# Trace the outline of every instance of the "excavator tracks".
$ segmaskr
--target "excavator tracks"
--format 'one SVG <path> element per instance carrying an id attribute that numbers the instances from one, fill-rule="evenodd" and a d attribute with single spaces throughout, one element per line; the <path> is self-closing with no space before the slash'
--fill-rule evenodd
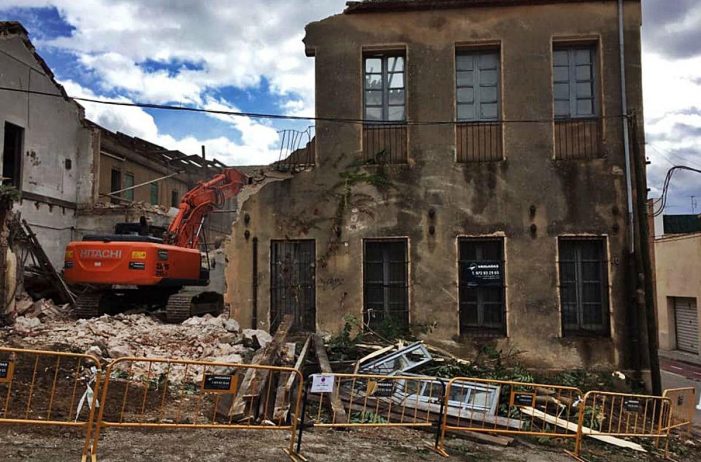
<path id="1" fill-rule="evenodd" d="M 78 318 L 93 318 L 101 315 L 100 302 L 103 294 L 95 293 L 85 293 L 78 296 L 76 300 L 75 313 Z"/>
<path id="2" fill-rule="evenodd" d="M 177 293 L 170 296 L 167 303 L 165 311 L 166 311 L 166 320 L 170 323 L 179 323 L 191 317 L 191 311 L 193 294 L 187 294 Z"/>

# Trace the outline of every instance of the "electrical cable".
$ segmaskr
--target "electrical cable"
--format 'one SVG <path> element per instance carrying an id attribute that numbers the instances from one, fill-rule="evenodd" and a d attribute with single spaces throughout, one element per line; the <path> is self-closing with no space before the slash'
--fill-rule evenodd
<path id="1" fill-rule="evenodd" d="M 454 125 L 462 122 L 453 120 L 447 121 L 382 121 L 365 119 L 303 116 L 223 110 L 208 109 L 195 107 L 134 102 L 112 101 L 93 98 L 67 96 L 73 100 L 98 104 L 126 107 L 135 107 L 149 109 L 179 111 L 245 117 L 256 119 L 266 119 L 325 122 L 357 124 L 394 125 L 408 125 L 412 126 L 433 125 Z M 67 98 L 63 95 L 54 93 L 0 86 L 0 90 L 34 95 Z M 554 119 L 534 119 L 504 120 L 482 121 L 486 123 L 553 123 Z M 628 117 L 623 115 L 596 116 L 602 119 L 614 119 Z"/>
<path id="2" fill-rule="evenodd" d="M 671 180 L 675 172 L 680 170 L 689 171 L 697 173 L 701 173 L 701 169 L 698 169 L 686 166 L 680 165 L 675 165 L 668 170 L 663 184 L 662 194 L 660 198 L 657 202 L 660 205 L 658 209 L 653 212 L 653 216 L 656 217 L 662 214 L 667 204 L 668 193 Z"/>

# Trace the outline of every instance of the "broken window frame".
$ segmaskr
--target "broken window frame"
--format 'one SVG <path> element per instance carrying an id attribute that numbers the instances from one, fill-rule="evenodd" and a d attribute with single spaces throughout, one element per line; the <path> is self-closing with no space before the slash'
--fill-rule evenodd
<path id="1" fill-rule="evenodd" d="M 460 335 L 481 336 L 506 336 L 506 295 L 505 272 L 505 250 L 504 239 L 500 237 L 458 237 L 458 291 L 459 325 Z M 471 287 L 465 276 L 465 266 L 473 263 L 498 261 L 501 267 L 502 277 L 500 286 L 480 287 Z M 500 311 L 501 321 L 497 323 L 485 322 L 485 306 L 500 304 Z M 499 253 L 497 259 L 483 258 L 484 250 L 482 245 L 498 244 Z M 476 304 L 477 316 L 477 323 L 465 322 L 468 305 Z M 468 259 L 463 253 L 464 245 L 473 245 L 477 246 L 475 251 L 476 259 Z M 498 293 L 501 301 L 497 302 L 485 299 L 488 292 L 492 295 Z M 467 299 L 468 291 L 475 291 L 476 298 L 475 302 Z"/>
<path id="2" fill-rule="evenodd" d="M 374 328 L 381 326 L 387 322 L 397 323 L 402 327 L 408 327 L 410 322 L 409 315 L 409 282 L 408 239 L 404 238 L 396 239 L 364 239 L 363 244 L 363 308 L 364 324 Z M 370 265 L 382 265 L 382 281 L 376 280 L 369 280 Z M 381 246 L 382 260 L 368 260 L 369 246 Z M 376 303 L 371 301 L 370 292 L 378 289 L 382 289 L 382 309 L 375 308 Z M 392 277 L 392 267 L 398 264 L 403 268 L 402 277 Z M 391 246 L 401 246 L 402 256 L 391 256 Z M 401 299 L 393 299 L 397 294 L 401 294 Z M 392 306 L 400 306 L 397 310 Z"/>
<path id="3" fill-rule="evenodd" d="M 467 411 L 485 413 L 489 415 L 496 415 L 500 397 L 501 387 L 497 385 L 461 381 L 457 382 L 453 382 L 450 390 L 451 394 L 447 401 L 447 407 Z M 400 380 L 396 390 L 393 395 L 393 399 L 405 402 L 419 401 L 424 403 L 437 404 L 441 403 L 433 396 L 438 394 L 434 391 L 443 389 L 441 381 L 436 378 L 437 380 L 416 382 L 410 383 L 420 383 L 421 390 L 404 390 L 399 388 L 405 386 L 403 381 Z M 489 398 L 480 403 L 470 403 L 475 393 L 485 393 Z M 454 391 L 461 391 L 464 399 L 454 399 Z M 403 376 L 420 376 L 404 372 Z"/>
<path id="4" fill-rule="evenodd" d="M 607 241 L 606 237 L 563 236 L 558 238 L 558 266 L 560 310 L 562 331 L 564 336 L 610 336 L 609 280 L 607 250 L 606 252 Z M 596 301 L 587 301 L 585 295 L 585 285 L 598 285 L 599 295 Z M 598 269 L 598 279 L 584 279 L 585 265 L 595 265 Z M 595 246 L 597 255 L 594 259 L 584 255 L 586 245 Z M 564 267 L 569 264 L 573 265 L 571 272 L 573 279 L 566 276 Z M 573 246 L 573 258 L 567 258 L 565 246 Z M 594 317 L 600 317 L 601 322 L 584 322 L 587 315 L 590 319 Z M 574 311 L 575 322 L 568 322 L 568 313 Z M 589 310 L 596 310 L 598 314 L 587 313 L 587 305 Z"/>
<path id="5" fill-rule="evenodd" d="M 376 359 L 363 365 L 359 368 L 359 372 L 366 374 L 387 375 L 396 375 L 416 368 L 431 361 L 432 357 L 427 348 L 422 342 L 416 342 L 404 348 Z M 396 362 L 391 364 L 389 362 L 399 361 L 400 367 L 396 367 Z"/>

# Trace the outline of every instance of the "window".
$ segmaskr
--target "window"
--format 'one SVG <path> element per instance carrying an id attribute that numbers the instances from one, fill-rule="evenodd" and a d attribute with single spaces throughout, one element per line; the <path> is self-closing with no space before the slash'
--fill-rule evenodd
<path id="1" fill-rule="evenodd" d="M 479 51 L 477 52 L 459 52 L 456 56 L 456 97 L 457 121 L 490 121 L 497 120 L 499 116 L 499 51 Z"/>
<path id="2" fill-rule="evenodd" d="M 121 180 L 121 171 L 117 169 L 111 169 L 110 186 L 110 193 L 114 193 L 111 198 L 111 202 L 115 202 L 115 203 L 119 202 L 116 198 L 121 197 L 121 193 L 115 193 L 122 189 Z"/>
<path id="3" fill-rule="evenodd" d="M 172 190 L 171 193 L 171 207 L 178 208 L 179 206 L 179 196 L 177 190 Z"/>
<path id="4" fill-rule="evenodd" d="M 2 175 L 5 179 L 1 181 L 5 185 L 10 185 L 21 190 L 21 171 L 24 131 L 25 129 L 5 121 L 4 130 L 4 138 L 2 160 Z"/>
<path id="5" fill-rule="evenodd" d="M 150 184 L 150 204 L 155 205 L 159 204 L 159 189 L 158 184 L 154 182 Z"/>
<path id="6" fill-rule="evenodd" d="M 502 144 L 501 125 L 498 121 L 499 117 L 499 78 L 499 50 L 462 51 L 458 50 L 456 54 L 456 116 L 458 123 L 456 127 L 456 149 L 458 162 L 487 161 L 502 160 Z"/>
<path id="7" fill-rule="evenodd" d="M 560 290 L 563 330 L 565 335 L 593 334 L 604 335 L 608 334 L 608 297 L 607 262 L 605 258 L 605 239 L 580 239 L 560 238 L 559 243 L 559 264 Z"/>
<path id="8" fill-rule="evenodd" d="M 593 46 L 575 47 L 556 47 L 553 52 L 553 88 L 555 117 L 560 118 L 591 117 L 596 115 L 597 110 L 595 92 L 595 50 Z"/>
<path id="9" fill-rule="evenodd" d="M 134 175 L 131 173 L 126 173 L 125 176 L 124 188 L 130 188 L 134 186 Z M 126 191 L 125 192 L 125 198 L 131 201 L 135 200 L 134 199 L 134 189 L 130 189 Z"/>
<path id="10" fill-rule="evenodd" d="M 394 56 L 374 55 L 365 57 L 364 101 L 365 105 L 365 119 L 371 121 L 385 121 L 400 122 L 405 121 L 405 60 L 403 56 Z"/>
<path id="11" fill-rule="evenodd" d="M 407 327 L 409 322 L 408 307 L 408 277 L 407 240 L 395 240 L 365 241 L 364 256 L 364 309 L 365 321 L 371 327 L 394 326 Z"/>
<path id="12" fill-rule="evenodd" d="M 505 335 L 506 331 L 504 295 L 504 276 L 503 239 L 487 239 L 459 238 L 459 291 L 460 331 L 461 335 L 470 334 Z"/>

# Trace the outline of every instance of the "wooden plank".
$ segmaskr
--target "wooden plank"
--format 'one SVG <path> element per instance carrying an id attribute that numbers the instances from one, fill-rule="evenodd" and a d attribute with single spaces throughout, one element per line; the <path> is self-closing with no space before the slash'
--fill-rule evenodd
<path id="1" fill-rule="evenodd" d="M 578 425 L 574 423 L 551 415 L 530 407 L 519 407 L 519 411 L 523 413 L 534 417 L 547 423 L 566 429 L 571 432 L 576 433 L 578 429 Z M 641 445 L 596 431 L 587 427 L 582 427 L 584 436 L 590 437 L 597 440 L 620 447 L 631 449 L 641 452 L 647 452 Z"/>
<path id="2" fill-rule="evenodd" d="M 362 363 L 369 361 L 369 360 L 382 355 L 391 351 L 395 349 L 395 345 L 391 345 L 386 347 L 385 347 L 375 351 L 363 357 L 356 362 L 354 369 L 354 374 L 357 374 Z"/>
<path id="3" fill-rule="evenodd" d="M 329 374 L 333 374 L 325 348 L 323 340 L 317 333 L 313 337 L 316 354 L 322 373 Z M 348 419 L 342 403 L 339 397 L 338 386 L 336 386 L 334 390 L 330 395 L 331 409 L 335 416 L 335 422 L 340 423 L 347 423 Z"/>
<path id="4" fill-rule="evenodd" d="M 230 399 L 221 399 L 218 408 L 218 412 L 223 415 L 227 416 L 234 421 L 242 417 L 252 417 L 245 414 L 246 409 L 249 408 L 249 414 L 253 414 L 254 402 L 261 394 L 264 390 L 269 375 L 269 371 L 264 369 L 258 369 L 248 368 L 245 374 L 232 405 Z M 274 365 L 277 363 L 281 350 L 285 343 L 288 332 L 292 325 L 294 318 L 290 315 L 286 315 L 280 324 L 271 342 L 264 348 L 258 351 L 252 359 L 251 364 L 258 365 Z"/>
<path id="5" fill-rule="evenodd" d="M 278 422 L 282 422 L 286 421 L 291 405 L 292 398 L 291 394 L 296 378 L 296 374 L 292 373 L 282 373 L 280 379 L 276 394 L 273 417 L 273 421 Z M 311 343 L 311 335 L 305 342 L 295 363 L 294 368 L 301 371 Z M 304 386 L 300 382 L 297 386 Z"/>

